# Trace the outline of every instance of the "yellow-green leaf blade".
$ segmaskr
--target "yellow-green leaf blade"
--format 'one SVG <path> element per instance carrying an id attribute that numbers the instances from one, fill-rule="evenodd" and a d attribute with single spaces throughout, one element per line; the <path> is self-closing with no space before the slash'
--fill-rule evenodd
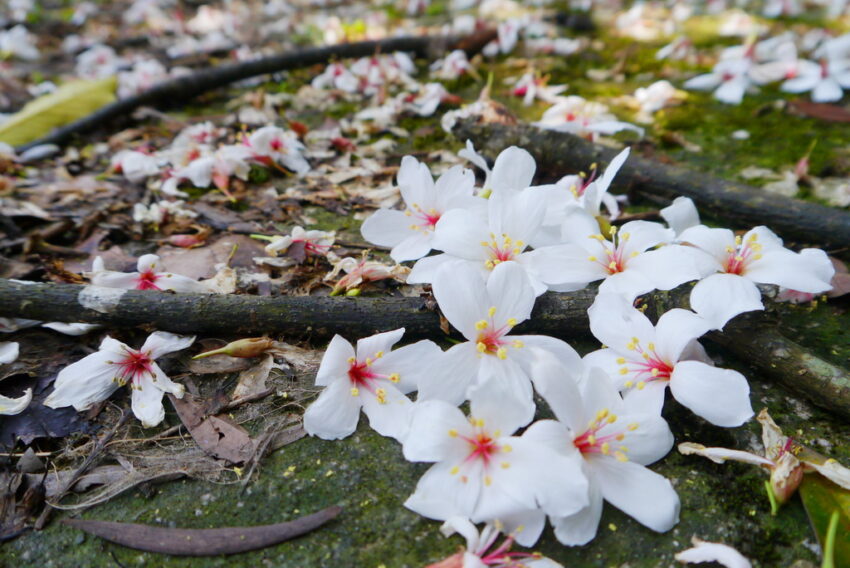
<path id="1" fill-rule="evenodd" d="M 38 98 L 25 105 L 22 109 L 0 125 L 0 141 L 15 146 L 26 144 L 50 133 L 53 129 L 63 126 L 81 118 L 114 101 L 117 82 L 115 76 L 104 79 L 94 80 L 79 80 L 68 82 L 52 93 Z"/>
<path id="2" fill-rule="evenodd" d="M 831 518 L 834 511 L 838 511 L 838 525 L 833 546 L 833 565 L 837 567 L 842 566 L 850 566 L 850 491 L 835 484 L 818 474 L 807 474 L 799 490 L 808 515 L 822 549 L 825 549 L 827 535 Z"/>

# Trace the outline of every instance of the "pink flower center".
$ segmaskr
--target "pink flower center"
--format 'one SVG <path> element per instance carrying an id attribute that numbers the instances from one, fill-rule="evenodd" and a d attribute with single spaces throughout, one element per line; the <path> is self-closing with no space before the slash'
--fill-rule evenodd
<path id="1" fill-rule="evenodd" d="M 469 444 L 469 453 L 464 461 L 471 462 L 477 460 L 483 461 L 485 467 L 489 466 L 492 456 L 502 448 L 485 432 L 480 432 L 473 437 L 459 436 Z"/>
<path id="2" fill-rule="evenodd" d="M 413 203 L 410 208 L 405 211 L 405 215 L 415 218 L 415 222 L 408 227 L 412 230 L 426 232 L 433 231 L 442 214 L 434 208 L 430 208 L 426 211 L 420 205 Z"/>
<path id="3" fill-rule="evenodd" d="M 741 237 L 737 236 L 735 242 L 735 246 L 728 246 L 726 249 L 727 256 L 723 262 L 724 271 L 730 274 L 743 275 L 750 263 L 763 257 L 760 252 L 763 247 L 757 241 L 757 234 L 753 233 L 744 244 Z"/>
<path id="4" fill-rule="evenodd" d="M 610 455 L 623 462 L 628 461 L 626 454 L 629 448 L 619 443 L 624 440 L 627 431 L 635 431 L 639 424 L 633 423 L 623 428 L 618 428 L 614 425 L 619 418 L 606 408 L 597 412 L 596 416 L 588 425 L 588 429 L 580 435 L 575 438 L 573 442 L 576 448 L 583 454 L 595 454 Z"/>
<path id="5" fill-rule="evenodd" d="M 145 373 L 153 376 L 152 366 L 154 362 L 149 353 L 145 353 L 131 349 L 125 348 L 127 354 L 123 359 L 111 363 L 119 367 L 115 380 L 122 385 L 129 383 L 137 383 Z"/>
<path id="6" fill-rule="evenodd" d="M 360 361 L 353 357 L 348 360 L 349 366 L 348 375 L 351 386 L 351 394 L 358 397 L 360 389 L 364 389 L 369 392 L 377 396 L 380 403 L 386 403 L 386 390 L 380 387 L 380 381 L 389 381 L 393 383 L 398 383 L 401 377 L 396 373 L 388 375 L 375 372 L 372 366 L 375 360 L 379 359 L 383 356 L 383 352 L 378 352 L 373 357 L 367 357 L 364 361 Z"/>
<path id="7" fill-rule="evenodd" d="M 492 233 L 490 233 L 490 241 L 481 241 L 481 245 L 487 249 L 487 254 L 488 258 L 485 262 L 485 266 L 490 269 L 503 262 L 513 260 L 517 256 L 521 254 L 526 246 L 524 242 L 520 240 L 514 240 L 508 235 L 503 233 L 500 240 Z"/>
<path id="8" fill-rule="evenodd" d="M 482 319 L 475 324 L 475 327 L 478 332 L 476 340 L 476 348 L 479 354 L 495 355 L 500 359 L 506 359 L 508 354 L 507 347 L 511 346 L 518 349 L 524 347 L 520 340 L 509 341 L 503 338 L 519 322 L 514 318 L 508 318 L 505 324 L 500 326 L 496 325 L 494 318 L 496 311 L 496 307 L 491 307 L 488 312 L 488 319 Z"/>
<path id="9" fill-rule="evenodd" d="M 631 234 L 626 232 L 618 234 L 616 227 L 612 227 L 610 231 L 612 241 L 606 240 L 602 234 L 589 235 L 590 238 L 598 241 L 602 247 L 605 255 L 604 259 L 594 255 L 588 256 L 589 261 L 602 265 L 610 276 L 611 275 L 622 272 L 627 268 L 628 259 L 638 255 L 640 251 L 633 251 L 629 253 L 626 246 Z"/>
<path id="10" fill-rule="evenodd" d="M 150 269 L 141 273 L 140 272 L 136 285 L 136 290 L 162 290 L 156 285 L 156 281 L 162 276 Z"/>
<path id="11" fill-rule="evenodd" d="M 623 384 L 627 388 L 635 387 L 642 390 L 647 382 L 669 380 L 674 369 L 674 365 L 666 361 L 656 352 L 654 342 L 649 342 L 645 350 L 638 338 L 634 337 L 626 344 L 627 349 L 640 357 L 628 358 L 620 357 L 617 362 L 620 366 L 620 375 L 631 377 Z"/>

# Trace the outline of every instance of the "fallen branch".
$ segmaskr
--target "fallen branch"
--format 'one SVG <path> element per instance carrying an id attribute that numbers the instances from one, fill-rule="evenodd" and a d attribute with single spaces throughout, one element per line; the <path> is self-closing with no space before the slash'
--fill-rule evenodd
<path id="1" fill-rule="evenodd" d="M 614 188 L 668 201 L 680 195 L 692 198 L 699 209 L 731 223 L 736 228 L 747 229 L 764 224 L 785 238 L 803 244 L 812 244 L 840 249 L 843 257 L 850 255 L 850 213 L 843 210 L 773 194 L 748 185 L 721 179 L 681 166 L 667 165 L 632 155 L 621 168 L 613 183 Z M 492 158 L 505 148 L 515 145 L 528 150 L 536 160 L 539 173 L 551 180 L 587 169 L 593 162 L 604 168 L 618 152 L 570 134 L 541 129 L 528 125 L 481 124 L 469 120 L 458 123 L 452 133 L 461 140 L 472 140 L 479 151 Z"/>
<path id="2" fill-rule="evenodd" d="M 407 339 L 444 337 L 434 302 L 426 298 L 364 297 L 267 297 L 232 295 L 181 294 L 137 290 L 119 291 L 111 305 L 98 305 L 99 311 L 82 305 L 80 298 L 91 297 L 81 292 L 98 287 L 61 284 L 29 283 L 0 279 L 0 316 L 52 321 L 99 323 L 111 327 L 145 326 L 171 332 L 254 336 L 264 332 L 282 334 L 295 338 L 325 339 L 337 333 L 352 339 L 404 326 Z M 728 324 L 726 332 L 709 336 L 766 376 L 784 385 L 791 385 L 813 403 L 850 418 L 850 372 L 818 357 L 766 327 L 762 314 L 754 314 L 738 323 Z M 538 298 L 531 318 L 516 328 L 517 333 L 548 335 L 565 339 L 588 338 L 590 334 L 587 310 L 597 294 L 593 288 L 571 293 L 548 293 Z M 679 291 L 657 293 L 644 297 L 649 313 L 661 313 L 671 308 L 686 305 L 688 287 Z"/>
<path id="3" fill-rule="evenodd" d="M 162 82 L 139 94 L 116 101 L 79 120 L 55 130 L 50 134 L 15 149 L 19 152 L 40 144 L 66 144 L 75 136 L 92 131 L 117 118 L 129 116 L 133 111 L 143 106 L 159 107 L 190 99 L 209 90 L 252 77 L 324 63 L 337 59 L 363 57 L 379 53 L 389 53 L 397 51 L 411 52 L 421 57 L 431 58 L 450 49 L 464 49 L 470 55 L 478 51 L 495 37 L 495 30 L 478 33 L 464 38 L 436 36 L 387 38 L 383 40 L 341 44 L 324 47 L 310 48 L 209 68 Z"/>
<path id="4" fill-rule="evenodd" d="M 74 519 L 64 519 L 62 523 L 123 546 L 143 551 L 182 556 L 211 556 L 235 554 L 265 548 L 305 534 L 318 528 L 336 518 L 342 511 L 341 507 L 333 506 L 289 522 L 251 527 L 234 527 L 214 529 L 181 529 L 129 523 Z"/>

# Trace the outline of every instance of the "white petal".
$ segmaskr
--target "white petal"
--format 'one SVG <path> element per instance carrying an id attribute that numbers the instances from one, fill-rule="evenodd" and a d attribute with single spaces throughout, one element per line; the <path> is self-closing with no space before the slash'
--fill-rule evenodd
<path id="1" fill-rule="evenodd" d="M 712 73 L 699 75 L 684 82 L 683 86 L 685 89 L 708 90 L 713 89 L 719 85 L 721 81 L 720 75 Z"/>
<path id="2" fill-rule="evenodd" d="M 462 482 L 460 476 L 451 474 L 454 464 L 447 462 L 440 462 L 431 467 L 418 482 L 415 492 L 407 500 L 403 506 L 425 517 L 440 520 L 444 520 L 453 516 L 472 517 L 481 492 L 481 480 L 475 476 L 469 476 L 466 483 Z"/>
<path id="3" fill-rule="evenodd" d="M 736 371 L 716 368 L 697 361 L 684 361 L 676 365 L 670 379 L 671 392 L 678 402 L 715 425 L 726 427 L 740 426 L 752 417 L 753 413 L 749 398 L 749 386 L 745 377 Z"/>
<path id="4" fill-rule="evenodd" d="M 622 462 L 607 456 L 594 457 L 588 460 L 588 465 L 600 485 L 603 497 L 613 505 L 647 527 L 658 532 L 664 532 L 672 528 L 679 520 L 680 501 L 670 482 L 662 476 L 638 464 L 631 462 Z"/>
<path id="5" fill-rule="evenodd" d="M 44 402 L 45 405 L 54 408 L 73 406 L 79 411 L 86 410 L 96 403 L 107 399 L 120 385 L 114 380 L 115 368 L 107 362 L 114 358 L 114 354 L 104 351 L 98 351 L 62 369 L 54 382 L 54 390 Z"/>
<path id="6" fill-rule="evenodd" d="M 433 283 L 433 292 L 440 308 L 446 319 L 468 339 L 473 340 L 477 337 L 478 332 L 475 326 L 477 322 L 488 317 L 488 311 L 491 306 L 491 300 L 480 292 L 485 286 L 484 280 L 475 269 L 465 264 L 458 263 L 443 267 L 438 271 Z M 523 279 L 526 287 L 528 286 L 524 273 L 520 275 Z M 509 270 L 506 276 L 515 275 Z M 501 276 L 497 283 L 505 281 Z M 521 268 L 515 267 L 521 272 Z"/>
<path id="7" fill-rule="evenodd" d="M 372 368 L 374 372 L 388 376 L 394 374 L 398 375 L 397 388 L 404 394 L 417 390 L 420 382 L 427 381 L 433 372 L 434 367 L 438 364 L 443 355 L 442 350 L 433 342 L 429 340 L 422 340 L 413 344 L 391 351 L 373 363 Z"/>
<path id="8" fill-rule="evenodd" d="M 692 200 L 687 197 L 680 196 L 675 199 L 671 205 L 660 210 L 661 215 L 667 223 L 670 228 L 678 235 L 688 228 L 699 225 L 700 221 L 698 212 Z"/>
<path id="9" fill-rule="evenodd" d="M 622 239 L 627 233 L 628 239 L 623 246 L 628 253 L 635 252 L 643 252 L 658 245 L 670 242 L 674 237 L 674 232 L 670 229 L 665 227 L 659 223 L 644 221 L 632 221 L 623 225 L 618 232 Z"/>
<path id="10" fill-rule="evenodd" d="M 451 430 L 463 435 L 471 433 L 471 427 L 467 419 L 457 407 L 443 401 L 432 400 L 428 401 L 418 401 L 411 410 L 411 427 L 410 434 L 404 440 L 403 451 L 405 459 L 412 461 L 421 461 L 428 462 L 462 460 L 466 454 L 465 442 L 451 435 Z"/>
<path id="11" fill-rule="evenodd" d="M 580 432 L 587 422 L 578 387 L 573 380 L 553 356 L 540 356 L 538 360 L 532 367 L 532 377 L 537 391 L 545 400 L 557 418 L 575 432 Z"/>
<path id="12" fill-rule="evenodd" d="M 390 256 L 397 262 L 402 262 L 421 259 L 431 251 L 431 245 L 433 238 L 433 232 L 423 232 L 419 231 L 409 236 L 396 245 L 391 251 Z"/>
<path id="13" fill-rule="evenodd" d="M 145 254 L 137 259 L 137 268 L 138 272 L 142 273 L 147 272 L 158 272 L 157 268 L 160 261 L 160 257 L 156 255 L 152 254 Z"/>
<path id="14" fill-rule="evenodd" d="M 647 344 L 655 339 L 655 331 L 649 319 L 641 312 L 633 307 L 631 302 L 626 298 L 620 295 L 599 293 L 588 311 L 590 322 L 590 327 L 593 334 L 601 343 L 616 350 L 625 352 L 633 337 L 637 337 L 641 343 Z"/>
<path id="15" fill-rule="evenodd" d="M 813 102 L 821 103 L 834 102 L 840 100 L 843 96 L 843 90 L 837 81 L 833 78 L 825 78 L 818 82 L 818 83 L 813 90 L 811 95 Z"/>
<path id="16" fill-rule="evenodd" d="M 616 430 L 621 429 L 623 424 L 638 425 L 632 430 L 628 430 L 623 443 L 628 447 L 627 455 L 630 461 L 642 465 L 649 465 L 661 459 L 669 453 L 674 443 L 674 438 L 668 424 L 659 414 L 634 414 L 628 413 L 618 416 L 616 423 L 611 427 Z"/>
<path id="17" fill-rule="evenodd" d="M 482 242 L 490 240 L 488 226 L 482 217 L 464 209 L 453 209 L 443 214 L 435 226 L 435 234 L 432 244 L 433 248 L 443 251 L 456 257 L 471 260 L 479 260 L 483 261 L 487 259 L 487 248 L 481 245 Z"/>
<path id="18" fill-rule="evenodd" d="M 0 342 L 0 365 L 14 362 L 19 357 L 19 344 L 16 342 Z"/>
<path id="19" fill-rule="evenodd" d="M 368 358 L 375 359 L 379 353 L 385 354 L 390 352 L 392 346 L 402 338 L 405 330 L 403 327 L 395 330 L 377 334 L 364 338 L 358 339 L 356 351 L 358 361 L 364 361 Z"/>
<path id="20" fill-rule="evenodd" d="M 583 545 L 591 541 L 596 535 L 603 508 L 603 499 L 599 483 L 591 477 L 589 481 L 589 505 L 574 515 L 558 518 L 551 517 L 550 521 L 554 529 L 555 535 L 560 543 L 570 546 Z"/>
<path id="21" fill-rule="evenodd" d="M 506 192 L 512 190 L 520 190 L 530 186 L 536 169 L 536 162 L 529 152 L 514 145 L 501 152 L 495 161 L 490 178 L 490 187 L 495 193 Z"/>
<path id="22" fill-rule="evenodd" d="M 530 381 L 518 364 L 509 359 L 502 361 L 491 355 L 482 357 L 478 381 L 468 392 L 471 416 L 484 421 L 485 427 L 490 430 L 498 430 L 504 435 L 509 435 L 532 420 L 536 409 Z"/>
<path id="23" fill-rule="evenodd" d="M 376 389 L 383 389 L 385 394 L 381 401 L 372 392 L 359 391 L 363 404 L 363 410 L 369 419 L 370 425 L 373 429 L 383 436 L 391 437 L 401 442 L 405 439 L 409 430 L 411 415 L 412 402 L 388 381 L 381 381 L 380 386 L 376 385 Z"/>
<path id="24" fill-rule="evenodd" d="M 743 451 L 716 447 L 706 447 L 700 444 L 685 442 L 678 445 L 678 451 L 684 455 L 698 455 L 707 458 L 716 463 L 723 463 L 728 460 L 773 468 L 774 464 L 772 461 L 766 458 L 752 453 Z"/>
<path id="25" fill-rule="evenodd" d="M 722 330 L 726 323 L 737 315 L 745 312 L 764 309 L 761 299 L 761 294 L 757 287 L 749 280 L 740 276 L 732 274 L 719 273 L 708 276 L 696 284 L 690 293 L 690 307 L 709 323 L 712 329 Z"/>
<path id="26" fill-rule="evenodd" d="M 335 335 L 328 346 L 322 359 L 316 378 L 316 386 L 327 386 L 332 382 L 338 380 L 344 380 L 350 367 L 349 359 L 355 356 L 354 350 L 349 342 L 339 335 Z"/>
<path id="27" fill-rule="evenodd" d="M 24 411 L 30 403 L 32 399 L 32 389 L 26 389 L 25 393 L 21 397 L 15 398 L 0 396 L 0 415 L 17 415 Z"/>
<path id="28" fill-rule="evenodd" d="M 717 263 L 717 270 L 722 269 L 720 262 L 728 256 L 727 247 L 735 247 L 735 235 L 731 230 L 718 228 L 709 228 L 703 225 L 699 225 L 686 229 L 679 237 L 680 241 L 690 243 L 708 253 Z"/>
<path id="29" fill-rule="evenodd" d="M 394 247 L 415 233 L 409 228 L 413 221 L 401 211 L 386 209 L 380 209 L 365 220 L 361 228 L 361 234 L 366 241 L 383 247 Z"/>
<path id="30" fill-rule="evenodd" d="M 157 359 L 167 354 L 188 348 L 195 340 L 195 336 L 183 336 L 170 333 L 157 331 L 153 333 L 148 337 L 140 350 L 145 353 L 149 353 L 151 358 Z"/>
<path id="31" fill-rule="evenodd" d="M 644 272 L 627 268 L 626 270 L 609 276 L 599 285 L 599 294 L 615 294 L 620 295 L 631 302 L 638 296 L 654 290 L 656 287 L 650 278 Z"/>
<path id="32" fill-rule="evenodd" d="M 824 281 L 821 276 L 828 270 L 824 263 L 828 261 L 824 252 L 820 255 L 810 254 L 799 254 L 783 248 L 764 250 L 762 258 L 751 262 L 745 269 L 744 276 L 756 282 L 774 284 L 800 292 L 817 293 L 825 292 L 832 288 L 828 280 Z"/>
<path id="33" fill-rule="evenodd" d="M 500 327 L 511 317 L 518 322 L 522 322 L 530 317 L 536 296 L 525 271 L 518 263 L 506 262 L 498 265 L 494 268 L 486 284 L 487 293 L 492 304 L 485 309 L 496 307 L 494 319 Z M 484 319 L 485 312 L 479 312 L 478 319 Z M 460 282 L 470 282 L 461 278 Z"/>
<path id="34" fill-rule="evenodd" d="M 532 547 L 536 543 L 545 527 L 546 517 L 545 513 L 538 509 L 537 509 L 510 515 L 505 515 L 496 520 L 502 524 L 505 533 L 513 535 L 517 544 L 526 547 Z M 530 568 L 563 568 L 560 564 L 538 564 L 537 562 L 548 559 L 542 558 L 538 560 L 525 560 L 524 563 Z"/>
<path id="35" fill-rule="evenodd" d="M 327 440 L 341 439 L 351 435 L 356 429 L 362 403 L 361 397 L 352 395 L 349 381 L 338 380 L 331 383 L 307 409 L 304 415 L 303 422 L 304 429 L 308 434 Z"/>
<path id="36" fill-rule="evenodd" d="M 174 394 L 178 398 L 182 398 L 185 390 L 183 385 L 173 382 L 162 370 L 155 362 L 151 366 L 152 376 L 151 378 L 158 389 L 166 393 Z"/>
<path id="37" fill-rule="evenodd" d="M 63 334 L 73 336 L 77 336 L 84 335 L 92 331 L 103 327 L 99 324 L 75 323 L 53 322 L 43 323 L 41 326 Z"/>
<path id="38" fill-rule="evenodd" d="M 408 206 L 411 207 L 415 204 L 427 208 L 431 206 L 431 197 L 433 193 L 434 181 L 427 165 L 419 162 L 413 156 L 405 156 L 402 160 L 397 176 L 398 185 L 403 198 Z"/>
<path id="39" fill-rule="evenodd" d="M 444 353 L 437 363 L 432 366 L 426 376 L 421 378 L 418 387 L 418 400 L 441 400 L 458 406 L 466 399 L 468 391 L 477 381 L 481 361 L 474 342 L 470 341 L 455 345 Z"/>
<path id="40" fill-rule="evenodd" d="M 641 254 L 628 262 L 628 270 L 637 270 L 651 282 L 656 289 L 663 290 L 670 290 L 685 282 L 699 279 L 705 275 L 700 259 L 701 253 L 693 248 L 677 245 L 669 245 Z"/>
<path id="41" fill-rule="evenodd" d="M 162 403 L 163 391 L 159 389 L 148 374 L 143 374 L 140 378 L 134 381 L 131 391 L 131 405 L 133 413 L 142 423 L 143 426 L 148 428 L 156 426 L 161 423 L 164 418 L 164 408 Z"/>
<path id="42" fill-rule="evenodd" d="M 473 197 L 475 178 L 474 173 L 470 170 L 461 166 L 454 166 L 440 176 L 435 185 L 435 203 L 437 211 L 444 212 L 455 207 L 462 206 L 459 204 L 474 203 L 479 200 L 470 201 Z"/>
<path id="43" fill-rule="evenodd" d="M 466 541 L 466 549 L 474 551 L 478 549 L 479 545 L 479 532 L 474 524 L 464 517 L 458 516 L 454 516 L 447 519 L 440 527 L 440 531 L 445 537 L 449 537 L 457 533 L 464 537 Z"/>
<path id="44" fill-rule="evenodd" d="M 733 548 L 724 544 L 707 542 L 694 538 L 693 542 L 695 546 L 691 548 L 676 554 L 675 559 L 680 562 L 685 563 L 695 563 L 716 562 L 727 568 L 751 568 L 751 563 L 746 558 Z"/>
<path id="45" fill-rule="evenodd" d="M 409 284 L 428 284 L 432 283 L 439 269 L 446 264 L 455 264 L 466 262 L 448 254 L 439 254 L 432 256 L 426 257 L 419 259 L 413 267 L 411 271 L 407 276 L 406 281 Z"/>
<path id="46" fill-rule="evenodd" d="M 658 321 L 656 327 L 656 335 L 655 344 L 658 355 L 664 360 L 672 364 L 680 360 L 682 353 L 692 340 L 699 338 L 712 328 L 710 323 L 701 316 L 690 311 L 679 308 L 674 308 L 664 313 Z"/>
<path id="47" fill-rule="evenodd" d="M 624 403 L 631 412 L 660 415 L 664 404 L 666 389 L 668 385 L 668 381 L 653 381 L 645 384 L 644 389 L 632 388 L 625 392 L 624 397 Z"/>

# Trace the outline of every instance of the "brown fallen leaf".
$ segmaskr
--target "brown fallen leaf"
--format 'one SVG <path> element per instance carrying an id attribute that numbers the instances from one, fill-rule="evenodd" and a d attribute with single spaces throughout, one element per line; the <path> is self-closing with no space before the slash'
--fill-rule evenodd
<path id="1" fill-rule="evenodd" d="M 252 367 L 241 372 L 238 378 L 238 382 L 232 394 L 232 398 L 237 399 L 257 394 L 267 390 L 266 381 L 274 365 L 274 360 L 271 354 L 266 353 L 257 364 Z"/>
<path id="2" fill-rule="evenodd" d="M 73 519 L 63 519 L 62 523 L 123 546 L 147 552 L 152 552 L 182 556 L 211 556 L 235 554 L 265 548 L 305 534 L 316 529 L 337 517 L 343 511 L 340 506 L 332 506 L 315 513 L 288 522 L 251 527 L 233 527 L 213 529 L 179 529 L 128 523 Z"/>
<path id="3" fill-rule="evenodd" d="M 843 107 L 838 105 L 812 102 L 800 100 L 789 101 L 789 108 L 793 111 L 804 116 L 818 119 L 830 122 L 850 122 L 850 111 Z"/>
<path id="4" fill-rule="evenodd" d="M 218 416 L 205 416 L 205 409 L 200 405 L 195 403 L 188 394 L 181 400 L 169 394 L 170 399 L 180 418 L 200 448 L 213 457 L 226 460 L 234 464 L 243 463 L 251 459 L 255 452 L 255 444 L 248 434 L 246 430 L 224 417 Z"/>

